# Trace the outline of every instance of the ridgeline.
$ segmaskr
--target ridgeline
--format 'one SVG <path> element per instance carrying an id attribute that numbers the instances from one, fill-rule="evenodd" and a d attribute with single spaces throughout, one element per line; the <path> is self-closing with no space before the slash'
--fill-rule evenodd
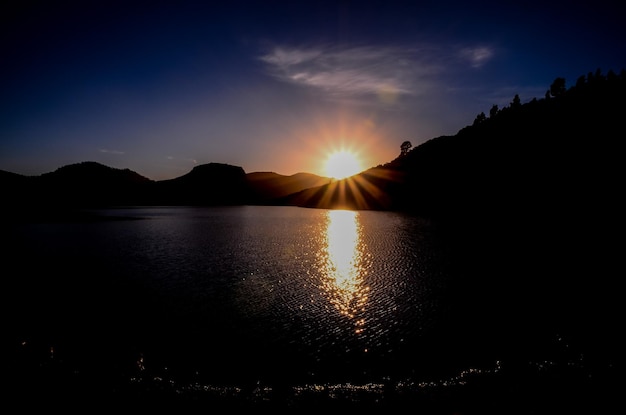
<path id="1" fill-rule="evenodd" d="M 626 73 L 609 71 L 605 76 L 599 70 L 578 79 L 573 87 L 567 88 L 565 78 L 556 78 L 544 97 L 522 104 L 516 94 L 509 106 L 500 109 L 495 104 L 487 116 L 483 113 L 455 135 L 437 137 L 407 151 L 388 163 L 367 170 L 350 178 L 339 181 L 304 173 L 287 177 L 273 173 L 247 173 L 240 167 L 217 163 L 197 166 L 187 174 L 171 180 L 152 181 L 128 169 L 114 169 L 92 161 L 69 165 L 39 176 L 24 176 L 0 170 L 0 182 L 5 190 L 3 208 L 36 216 L 38 210 L 133 205 L 236 205 L 249 204 L 292 205 L 321 208 L 369 209 L 403 211 L 434 218 L 495 217 L 507 218 L 514 214 L 561 218 L 581 212 L 595 212 L 604 215 L 605 210 L 614 211 L 620 202 L 621 140 L 625 135 L 626 93 Z"/>

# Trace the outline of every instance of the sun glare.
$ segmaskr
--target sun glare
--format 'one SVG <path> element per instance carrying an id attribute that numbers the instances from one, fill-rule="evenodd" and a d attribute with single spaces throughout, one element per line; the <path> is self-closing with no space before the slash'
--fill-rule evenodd
<path id="1" fill-rule="evenodd" d="M 329 155 L 326 161 L 325 170 L 327 176 L 338 180 L 360 173 L 363 169 L 360 161 L 354 152 L 344 150 L 340 150 Z"/>

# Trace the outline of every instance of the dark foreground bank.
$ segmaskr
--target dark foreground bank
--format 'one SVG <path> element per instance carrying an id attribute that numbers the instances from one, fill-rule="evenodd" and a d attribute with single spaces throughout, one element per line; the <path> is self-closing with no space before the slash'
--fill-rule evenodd
<path id="1" fill-rule="evenodd" d="M 178 413 L 207 413 L 219 408 L 247 410 L 286 410 L 290 411 L 327 410 L 375 411 L 380 413 L 392 410 L 410 410 L 413 414 L 545 414 L 606 413 L 622 405 L 623 382 L 617 368 L 609 362 L 590 362 L 583 356 L 571 356 L 572 360 L 531 362 L 496 362 L 491 368 L 469 369 L 449 378 L 420 381 L 383 379 L 380 383 L 352 384 L 313 384 L 291 385 L 277 383 L 265 384 L 260 382 L 237 385 L 221 385 L 207 384 L 192 379 L 178 380 L 163 370 L 159 373 L 142 368 L 139 361 L 135 368 L 82 372 L 66 364 L 52 351 L 44 358 L 25 343 L 5 356 L 5 399 L 23 410 L 44 406 L 48 410 L 76 411 L 110 409 L 174 410 Z"/>

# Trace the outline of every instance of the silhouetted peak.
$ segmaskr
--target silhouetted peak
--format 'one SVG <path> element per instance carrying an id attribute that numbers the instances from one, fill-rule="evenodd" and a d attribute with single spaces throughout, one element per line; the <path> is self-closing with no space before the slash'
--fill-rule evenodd
<path id="1" fill-rule="evenodd" d="M 166 182 L 203 182 L 210 181 L 214 183 L 217 181 L 245 180 L 246 174 L 242 167 L 221 163 L 212 163 L 214 162 L 195 166 L 190 172 L 176 178 L 163 181 Z"/>
<path id="2" fill-rule="evenodd" d="M 97 162 L 91 161 L 82 162 L 71 164 L 60 167 L 55 170 L 56 172 L 77 170 L 80 169 L 87 170 L 87 169 L 96 171 L 94 170 L 106 171 L 114 169 L 110 167 Z"/>
<path id="3" fill-rule="evenodd" d="M 207 173 L 212 174 L 220 172 L 232 174 L 245 174 L 245 170 L 241 167 L 222 163 L 208 163 L 200 165 L 194 167 L 190 173 L 191 174 L 203 174 Z"/>
<path id="4" fill-rule="evenodd" d="M 151 180 L 129 169 L 120 169 L 107 166 L 97 162 L 89 161 L 77 163 L 63 166 L 50 173 L 44 173 L 41 177 L 45 179 L 69 181 L 85 181 L 90 180 L 101 181 L 105 180 L 108 181 L 113 180 L 138 183 L 151 181 Z"/>

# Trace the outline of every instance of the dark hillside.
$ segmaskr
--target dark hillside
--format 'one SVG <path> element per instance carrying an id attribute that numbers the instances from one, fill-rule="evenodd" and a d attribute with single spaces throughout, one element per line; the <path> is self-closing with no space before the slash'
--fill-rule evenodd
<path id="1" fill-rule="evenodd" d="M 624 272 L 618 240 L 624 229 L 622 192 L 624 180 L 623 146 L 621 142 L 626 135 L 626 76 L 623 71 L 619 76 L 612 73 L 606 76 L 596 73 L 580 79 L 574 87 L 554 91 L 549 97 L 522 105 L 503 108 L 488 118 L 462 130 L 455 136 L 437 138 L 393 161 L 386 168 L 403 171 L 406 175 L 401 191 L 390 196 L 401 201 L 402 209 L 437 218 L 448 227 L 452 249 L 458 259 L 457 267 L 468 279 L 458 284 L 459 306 L 466 308 L 464 327 L 472 327 L 472 319 L 491 319 L 497 327 L 510 327 L 511 342 L 523 342 L 523 330 L 536 330 L 549 322 L 583 343 L 586 350 L 596 359 L 615 359 L 622 344 L 613 327 L 622 324 L 618 276 Z M 478 293 L 470 300 L 468 293 Z"/>
<path id="2" fill-rule="evenodd" d="M 308 188 L 317 187 L 322 185 L 328 183 L 330 179 L 307 173 L 298 173 L 290 176 L 286 176 L 271 172 L 255 172 L 247 174 L 247 179 L 251 192 L 252 202 L 258 204 L 273 203 L 274 200 L 302 190 Z"/>
<path id="3" fill-rule="evenodd" d="M 238 205 L 245 204 L 249 198 L 249 188 L 246 179 L 246 174 L 242 167 L 219 163 L 209 163 L 194 167 L 189 173 L 174 179 L 156 182 L 152 195 L 152 200 L 150 204 L 163 205 Z"/>
<path id="4" fill-rule="evenodd" d="M 494 106 L 489 116 L 478 117 L 473 125 L 465 127 L 453 136 L 443 136 L 431 139 L 385 165 L 370 169 L 346 181 L 345 185 L 333 184 L 323 188 L 311 189 L 287 199 L 285 203 L 305 206 L 330 208 L 339 206 L 366 209 L 387 209 L 405 211 L 434 218 L 450 220 L 476 216 L 507 219 L 510 215 L 561 216 L 565 212 L 573 212 L 613 210 L 618 202 L 622 173 L 622 138 L 626 136 L 626 74 L 623 70 L 619 75 L 611 71 L 605 76 L 598 71 L 582 77 L 569 89 L 565 89 L 565 80 L 557 78 L 546 98 L 522 104 L 514 98 L 511 105 L 500 109 Z M 348 189 L 347 200 L 337 193 Z M 358 191 L 362 194 L 353 196 Z"/>
<path id="5" fill-rule="evenodd" d="M 8 204 L 33 210 L 50 208 L 59 209 L 96 206 L 112 206 L 131 203 L 140 204 L 152 181 L 128 169 L 116 169 L 94 162 L 82 162 L 61 167 L 54 171 L 37 176 L 21 176 L 19 181 L 11 180 L 14 185 L 8 195 Z"/>
<path id="6" fill-rule="evenodd" d="M 457 315 L 460 337 L 495 336 L 493 344 L 508 344 L 512 351 L 525 346 L 525 332 L 557 327 L 577 340 L 597 359 L 615 359 L 623 343 L 614 328 L 623 325 L 619 276 L 624 274 L 620 240 L 624 230 L 624 159 L 623 140 L 626 134 L 626 72 L 602 74 L 598 71 L 581 78 L 567 90 L 563 78 L 557 78 L 545 98 L 522 104 L 515 100 L 505 108 L 495 109 L 455 135 L 437 137 L 413 149 L 385 165 L 371 169 L 341 184 L 336 183 L 292 195 L 285 203 L 303 206 L 331 208 L 336 207 L 397 210 L 430 218 L 438 223 L 450 251 L 450 266 L 459 278 L 452 286 L 452 313 Z M 474 332 L 477 321 L 493 323 L 489 333 Z"/>
<path id="7" fill-rule="evenodd" d="M 626 74 L 609 72 L 607 76 L 597 73 L 580 78 L 576 85 L 543 99 L 509 106 L 498 110 L 488 117 L 462 129 L 456 135 L 437 137 L 415 148 L 385 165 L 368 171 L 366 175 L 387 178 L 376 182 L 390 198 L 393 209 L 413 212 L 433 217 L 450 218 L 478 215 L 490 218 L 525 212 L 543 216 L 554 214 L 561 216 L 564 211 L 573 211 L 612 209 L 618 201 L 620 184 L 623 176 L 622 141 L 626 131 L 626 103 L 623 97 L 626 90 Z"/>
<path id="8" fill-rule="evenodd" d="M 322 188 L 312 189 L 288 199 L 285 203 L 315 207 L 336 207 L 343 203 L 346 207 L 400 210 L 438 219 L 455 220 L 477 217 L 490 220 L 508 220 L 512 216 L 543 218 L 559 221 L 582 213 L 602 215 L 616 213 L 621 201 L 620 192 L 623 174 L 622 140 L 626 135 L 626 74 L 623 70 L 619 75 L 612 72 L 605 76 L 598 72 L 581 78 L 569 89 L 554 89 L 553 95 L 524 104 L 514 101 L 507 107 L 493 110 L 489 117 L 478 117 L 473 125 L 465 127 L 455 135 L 434 138 L 386 164 L 369 170 L 346 181 L 345 186 L 332 185 Z M 350 189 L 347 194 L 358 191 L 363 195 L 349 196 L 345 201 L 337 193 L 342 187 Z M 356 198 L 368 203 L 355 203 Z"/>
<path id="9" fill-rule="evenodd" d="M 85 162 L 63 166 L 52 172 L 36 176 L 25 176 L 0 170 L 0 185 L 3 191 L 3 202 L 2 209 L 10 217 L 37 218 L 37 220 L 62 217 L 69 220 L 80 209 L 91 207 L 102 207 L 140 205 L 203 205 L 207 206 L 257 204 L 275 204 L 276 199 L 301 190 L 327 183 L 330 179 L 307 173 L 300 173 L 289 176 L 266 172 L 246 173 L 241 167 L 218 163 L 198 165 L 185 175 L 170 180 L 152 181 L 128 169 L 116 169 L 94 162 Z"/>
<path id="10" fill-rule="evenodd" d="M 29 178 L 26 176 L 2 170 L 0 170 L 0 183 L 4 197 L 3 204 L 9 204 L 13 202 L 6 198 L 14 194 L 19 194 L 19 190 L 29 185 Z"/>

